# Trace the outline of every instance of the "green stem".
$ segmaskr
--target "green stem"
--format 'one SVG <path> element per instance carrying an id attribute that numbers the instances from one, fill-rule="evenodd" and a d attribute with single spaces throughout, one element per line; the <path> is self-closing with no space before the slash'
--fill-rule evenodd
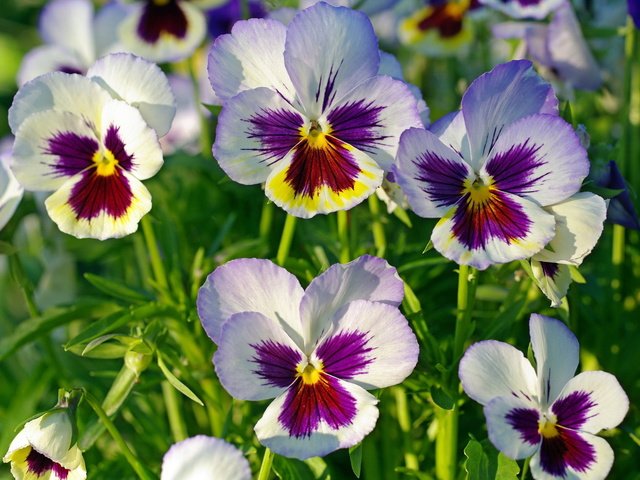
<path id="1" fill-rule="evenodd" d="M 265 245 L 269 245 L 269 237 L 271 230 L 274 213 L 274 204 L 269 199 L 265 199 L 261 213 L 260 221 L 259 226 L 259 235 L 261 239 Z"/>
<path id="2" fill-rule="evenodd" d="M 418 458 L 412 447 L 411 436 L 411 422 L 406 393 L 403 387 L 393 387 L 394 397 L 395 395 L 398 423 L 403 437 L 404 449 L 404 457 L 406 468 L 415 471 L 419 471 L 419 465 Z"/>
<path id="3" fill-rule="evenodd" d="M 168 381 L 162 381 L 161 385 L 168 418 L 174 442 L 178 442 L 187 438 L 188 436 L 186 425 L 182 416 L 179 399 L 176 390 L 170 385 Z"/>
<path id="4" fill-rule="evenodd" d="M 523 463 L 523 465 L 520 480 L 524 480 L 526 478 L 529 468 L 530 458 L 529 456 Z"/>
<path id="5" fill-rule="evenodd" d="M 456 406 L 451 410 L 445 410 L 435 405 L 436 414 L 438 421 L 438 428 L 436 438 L 436 478 L 439 480 L 453 480 L 456 478 L 457 458 L 458 417 L 458 411 Z"/>
<path id="6" fill-rule="evenodd" d="M 274 454 L 269 448 L 265 448 L 265 450 L 261 466 L 259 472 L 257 480 L 268 480 L 271 473 L 271 469 L 274 458 Z"/>
<path id="7" fill-rule="evenodd" d="M 376 256 L 383 258 L 386 251 L 386 238 L 384 228 L 380 218 L 380 204 L 377 195 L 375 194 L 370 195 L 368 199 L 369 206 L 372 218 L 372 231 L 374 240 L 374 244 L 376 248 Z"/>
<path id="8" fill-rule="evenodd" d="M 348 231 L 348 216 L 347 211 L 343 210 L 339 210 L 337 213 L 337 219 L 338 237 L 340 244 L 340 249 L 339 260 L 341 263 L 345 263 L 349 262 L 350 258 L 349 238 Z"/>
<path id="9" fill-rule="evenodd" d="M 141 223 L 148 253 L 150 259 L 155 281 L 158 286 L 165 292 L 169 291 L 167 276 L 164 267 L 161 256 L 159 251 L 151 221 L 148 215 L 142 218 Z"/>
<path id="10" fill-rule="evenodd" d="M 296 217 L 291 215 L 287 214 L 279 246 L 277 252 L 276 259 L 276 263 L 281 266 L 283 266 L 289 254 L 290 248 L 295 230 L 296 221 Z"/>
<path id="11" fill-rule="evenodd" d="M 118 430 L 100 405 L 96 398 L 85 390 L 84 397 L 97 415 L 104 426 L 109 432 L 130 465 L 141 480 L 152 480 L 153 476 L 149 473 L 138 459 L 133 453 L 123 438 Z"/>
<path id="12" fill-rule="evenodd" d="M 613 291 L 614 302 L 621 302 L 621 288 L 622 284 L 621 280 L 622 274 L 622 269 L 624 260 L 625 244 L 625 235 L 626 231 L 624 227 L 620 225 L 613 225 L 612 252 L 612 265 L 614 269 L 614 276 L 611 281 L 611 287 Z"/>
<path id="13" fill-rule="evenodd" d="M 458 272 L 457 313 L 454 340 L 453 362 L 456 363 L 462 354 L 464 347 L 464 343 L 467 341 L 470 330 L 470 323 L 472 315 L 473 299 L 475 297 L 476 277 L 476 272 L 467 265 L 460 265 Z"/>

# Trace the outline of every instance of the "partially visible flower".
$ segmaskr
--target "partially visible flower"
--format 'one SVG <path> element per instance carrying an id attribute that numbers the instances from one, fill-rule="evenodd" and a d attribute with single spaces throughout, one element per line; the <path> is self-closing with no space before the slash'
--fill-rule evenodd
<path id="1" fill-rule="evenodd" d="M 587 90 L 597 90 L 602 83 L 602 73 L 582 33 L 579 23 L 569 2 L 564 2 L 556 10 L 551 21 L 548 25 L 540 23 L 528 22 L 512 22 L 495 25 L 493 29 L 494 36 L 501 38 L 522 38 L 525 43 L 525 55 L 529 57 L 544 68 L 543 74 L 575 88 Z"/>
<path id="2" fill-rule="evenodd" d="M 606 202 L 599 196 L 590 192 L 579 192 L 563 202 L 544 208 L 555 217 L 556 223 L 555 235 L 548 245 L 531 258 L 531 267 L 537 282 L 542 291 L 551 301 L 551 305 L 555 307 L 559 306 L 562 299 L 566 294 L 571 281 L 569 266 L 579 266 L 587 255 L 592 251 L 601 235 L 606 215 Z"/>
<path id="3" fill-rule="evenodd" d="M 124 7 L 116 2 L 111 2 L 94 15 L 93 3 L 89 0 L 52 0 L 42 10 L 39 22 L 39 29 L 45 45 L 36 47 L 24 56 L 18 75 L 19 86 L 40 75 L 55 71 L 84 74 L 97 59 L 105 54 L 121 50 L 117 40 L 117 26 L 126 14 Z"/>
<path id="4" fill-rule="evenodd" d="M 199 150 L 199 145 L 198 143 L 201 131 L 201 116 L 198 111 L 201 106 L 196 103 L 195 90 L 193 80 L 186 75 L 170 74 L 168 77 L 169 84 L 176 100 L 176 114 L 172 123 L 171 128 L 167 134 L 160 139 L 160 144 L 165 155 L 169 155 L 178 150 L 184 150 L 195 155 Z"/>
<path id="5" fill-rule="evenodd" d="M 375 33 L 366 15 L 350 9 L 319 3 L 298 14 L 288 27 L 272 20 L 254 19 L 236 23 L 231 34 L 217 37 L 209 57 L 209 75 L 214 91 L 225 102 L 219 118 L 213 153 L 222 168 L 234 180 L 244 184 L 266 183 L 265 193 L 275 203 L 292 215 L 308 218 L 317 214 L 349 209 L 362 201 L 374 192 L 393 163 L 399 136 L 408 127 L 421 125 L 415 99 L 404 83 L 378 74 L 379 56 Z"/>
<path id="6" fill-rule="evenodd" d="M 377 398 L 366 391 L 386 387 L 402 382 L 414 369 L 418 356 L 417 341 L 406 319 L 397 308 L 404 295 L 403 284 L 395 269 L 379 258 L 363 256 L 345 265 L 334 265 L 303 289 L 296 278 L 284 269 L 267 260 L 253 259 L 234 260 L 218 268 L 209 276 L 199 292 L 197 304 L 199 316 L 206 332 L 218 346 L 214 359 L 217 375 L 224 387 L 233 397 L 245 400 L 261 400 L 275 398 L 255 427 L 258 440 L 276 453 L 301 459 L 325 455 L 337 449 L 355 445 L 373 430 L 378 417 Z"/>
<path id="7" fill-rule="evenodd" d="M 242 452 L 232 445 L 221 439 L 202 435 L 197 435 L 172 445 L 163 458 L 161 476 L 161 480 L 200 480 L 210 478 L 214 478 L 234 480 L 251 480 L 251 472 L 249 464 Z"/>
<path id="8" fill-rule="evenodd" d="M 636 27 L 640 29 L 640 0 L 627 0 L 628 8 L 628 12 L 632 19 Z"/>
<path id="9" fill-rule="evenodd" d="M 514 18 L 527 18 L 542 19 L 555 10 L 566 0 L 479 0 L 479 3 L 500 11 Z"/>
<path id="10" fill-rule="evenodd" d="M 55 191 L 45 202 L 49 215 L 62 231 L 80 238 L 88 237 L 102 239 L 125 236 L 136 230 L 138 222 L 151 208 L 151 196 L 140 181 L 152 177 L 164 163 L 157 138 L 168 131 L 175 112 L 174 99 L 165 76 L 157 66 L 128 54 L 114 54 L 102 58 L 87 72 L 87 77 L 56 72 L 41 76 L 24 85 L 16 95 L 9 113 L 9 123 L 15 136 L 12 168 L 18 180 L 28 191 Z"/>
<path id="11" fill-rule="evenodd" d="M 12 161 L 11 151 L 13 140 L 9 138 L 5 138 L 0 143 L 0 230 L 6 225 L 13 215 L 23 196 L 23 187 L 19 184 L 10 168 Z"/>
<path id="12" fill-rule="evenodd" d="M 587 371 L 574 376 L 579 360 L 579 344 L 572 332 L 559 320 L 532 313 L 530 323 L 531 345 L 536 359 L 537 373 L 519 350 L 508 344 L 492 340 L 479 342 L 468 348 L 460 363 L 459 374 L 465 393 L 483 406 L 490 441 L 504 454 L 514 460 L 532 456 L 530 467 L 533 478 L 538 480 L 569 479 L 604 480 L 612 465 L 615 454 L 605 440 L 595 435 L 603 429 L 611 429 L 620 424 L 628 411 L 629 400 L 614 375 L 600 371 Z"/>
<path id="13" fill-rule="evenodd" d="M 243 0 L 229 0 L 217 7 L 209 9 L 206 12 L 208 31 L 210 37 L 215 38 L 223 34 L 230 33 L 233 26 L 236 22 L 243 19 Z M 261 0 L 248 0 L 247 5 L 249 18 L 262 18 L 268 13 Z"/>
<path id="14" fill-rule="evenodd" d="M 491 265 L 530 257 L 541 250 L 554 237 L 555 218 L 542 208 L 565 200 L 578 191 L 589 170 L 587 155 L 572 127 L 557 115 L 557 100 L 550 86 L 537 75 L 528 61 L 513 61 L 499 66 L 475 80 L 463 96 L 461 111 L 451 113 L 431 126 L 430 131 L 413 128 L 403 132 L 394 171 L 398 182 L 404 191 L 413 210 L 420 216 L 441 219 L 434 228 L 431 239 L 435 248 L 446 257 L 458 263 L 484 269 Z"/>
<path id="15" fill-rule="evenodd" d="M 87 476 L 84 460 L 81 452 L 76 443 L 72 444 L 73 432 L 72 421 L 68 409 L 56 409 L 26 423 L 23 428 L 12 441 L 7 452 L 3 458 L 4 463 L 11 462 L 11 472 L 16 480 L 46 479 L 55 480 L 84 480 Z"/>
<path id="16" fill-rule="evenodd" d="M 607 211 L 607 220 L 611 223 L 618 224 L 630 229 L 640 230 L 640 221 L 634 204 L 631 197 L 629 186 L 618 168 L 616 162 L 612 160 L 605 164 L 600 166 L 596 165 L 590 175 L 597 186 L 609 189 L 622 191 L 615 196 L 609 199 Z"/>

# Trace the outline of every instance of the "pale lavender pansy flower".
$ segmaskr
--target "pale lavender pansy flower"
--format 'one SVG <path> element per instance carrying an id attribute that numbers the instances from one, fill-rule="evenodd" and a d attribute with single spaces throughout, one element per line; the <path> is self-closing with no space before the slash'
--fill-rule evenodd
<path id="1" fill-rule="evenodd" d="M 15 136 L 12 171 L 26 190 L 55 192 L 44 201 L 49 215 L 62 231 L 80 238 L 88 237 L 102 239 L 120 237 L 135 232 L 139 219 L 151 209 L 151 196 L 141 182 L 155 175 L 164 162 L 157 137 L 168 133 L 175 110 L 174 99 L 165 76 L 157 65 L 128 54 L 113 54 L 101 58 L 84 76 L 55 72 L 41 76 L 25 84 L 15 96 L 9 114 L 9 124 Z"/>
<path id="2" fill-rule="evenodd" d="M 275 20 L 255 19 L 236 23 L 231 34 L 217 37 L 209 57 L 209 77 L 215 92 L 224 102 L 219 119 L 213 153 L 223 170 L 234 180 L 245 185 L 266 182 L 265 193 L 275 203 L 292 215 L 307 218 L 317 214 L 349 209 L 372 194 L 393 162 L 400 133 L 409 127 L 421 125 L 414 97 L 403 82 L 378 74 L 379 56 L 376 38 L 369 19 L 362 13 L 345 8 L 319 3 L 299 13 L 287 27 Z"/>
<path id="3" fill-rule="evenodd" d="M 567 479 L 594 480 L 604 479 L 613 464 L 613 451 L 605 440 L 595 435 L 602 430 L 614 428 L 621 423 L 629 407 L 628 397 L 614 376 L 601 371 L 587 371 L 574 376 L 579 361 L 579 344 L 572 332 L 558 320 L 533 313 L 529 323 L 532 348 L 536 358 L 537 372 L 520 351 L 508 344 L 493 340 L 479 342 L 468 348 L 460 363 L 459 374 L 464 390 L 471 398 L 484 406 L 489 438 L 496 448 L 513 460 L 532 456 L 530 465 L 532 476 L 537 480 Z"/>
<path id="4" fill-rule="evenodd" d="M 239 449 L 222 439 L 201 435 L 197 435 L 172 445 L 163 458 L 160 480 L 197 480 L 208 479 L 251 480 L 251 470 L 248 462 Z"/>
<path id="5" fill-rule="evenodd" d="M 13 141 L 9 136 L 0 141 L 0 230 L 6 225 L 13 215 L 19 204 L 23 196 L 24 189 L 16 179 L 10 168 L 12 161 L 11 153 Z"/>
<path id="6" fill-rule="evenodd" d="M 37 47 L 26 54 L 22 61 L 18 74 L 18 82 L 19 86 L 43 74 L 55 71 L 84 74 L 100 56 L 122 50 L 117 39 L 117 26 L 126 14 L 125 8 L 116 2 L 111 2 L 94 14 L 94 8 L 90 0 L 52 0 L 43 8 L 39 21 L 39 30 L 45 44 Z"/>
<path id="7" fill-rule="evenodd" d="M 558 8 L 565 0 L 478 0 L 480 4 L 496 9 L 514 18 L 527 18 L 542 19 Z"/>
<path id="8" fill-rule="evenodd" d="M 579 192 L 563 202 L 544 208 L 555 217 L 556 223 L 555 235 L 546 247 L 531 258 L 531 266 L 536 282 L 542 291 L 551 301 L 551 305 L 555 307 L 559 306 L 563 297 L 566 296 L 571 281 L 570 266 L 580 266 L 585 258 L 594 248 L 602 233 L 607 210 L 606 204 L 603 198 L 591 192 Z"/>
<path id="9" fill-rule="evenodd" d="M 467 264 L 483 270 L 491 265 L 530 257 L 542 249 L 554 236 L 555 218 L 541 207 L 562 202 L 578 191 L 589 170 L 587 155 L 572 127 L 557 115 L 557 100 L 551 87 L 535 73 L 529 61 L 514 61 L 498 66 L 475 80 L 463 96 L 461 111 L 451 113 L 432 125 L 430 131 L 412 128 L 403 133 L 394 170 L 397 181 L 403 189 L 413 210 L 422 217 L 441 219 L 434 228 L 431 239 L 435 248 L 446 257 L 460 264 Z"/>
<path id="10" fill-rule="evenodd" d="M 267 260 L 253 259 L 234 260 L 216 269 L 207 279 L 198 294 L 198 312 L 204 329 L 218 346 L 214 359 L 217 374 L 224 388 L 234 397 L 245 400 L 262 400 L 275 398 L 255 427 L 258 440 L 276 453 L 301 459 L 325 455 L 337 449 L 355 445 L 373 430 L 378 417 L 377 398 L 366 391 L 401 383 L 414 369 L 418 356 L 417 341 L 406 319 L 397 308 L 404 296 L 403 283 L 394 268 L 381 258 L 363 256 L 347 264 L 336 264 L 312 281 L 305 291 L 293 275 Z"/>

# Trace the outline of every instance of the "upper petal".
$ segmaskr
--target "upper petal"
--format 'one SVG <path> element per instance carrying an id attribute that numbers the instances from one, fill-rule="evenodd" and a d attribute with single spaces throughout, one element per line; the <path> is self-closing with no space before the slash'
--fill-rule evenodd
<path id="1" fill-rule="evenodd" d="M 503 396 L 494 398 L 484 408 L 489 438 L 495 447 L 507 456 L 513 459 L 519 459 L 529 457 L 538 450 L 542 438 L 538 430 L 538 424 L 540 417 L 540 413 L 536 404 L 521 397 Z"/>
<path id="2" fill-rule="evenodd" d="M 563 202 L 547 207 L 556 219 L 556 231 L 554 237 L 547 247 L 533 257 L 540 261 L 579 265 L 595 246 L 603 230 L 603 225 L 606 218 L 607 210 L 606 202 L 596 194 L 589 192 L 579 192 Z"/>
<path id="3" fill-rule="evenodd" d="M 368 17 L 363 13 L 342 7 L 336 7 L 320 2 L 296 15 L 287 30 L 284 58 L 285 65 L 306 114 L 311 118 L 318 118 L 334 101 L 339 100 L 350 90 L 361 82 L 377 74 L 379 63 L 379 54 L 376 37 Z"/>
<path id="4" fill-rule="evenodd" d="M 446 145 L 456 152 L 464 159 L 471 159 L 470 147 L 463 115 L 462 110 L 457 110 L 442 117 L 429 126 L 428 130 L 438 137 L 443 144 Z"/>
<path id="5" fill-rule="evenodd" d="M 506 126 L 526 116 L 539 113 L 557 114 L 557 100 L 550 85 L 537 75 L 529 61 L 523 60 L 516 60 L 498 66 L 474 80 L 462 98 L 462 110 L 470 145 L 472 166 L 479 168 Z"/>
<path id="6" fill-rule="evenodd" d="M 366 300 L 383 303 L 396 307 L 400 304 L 404 296 L 404 284 L 398 275 L 396 270 L 383 259 L 366 255 L 346 264 L 334 264 L 309 284 L 300 303 L 300 314 L 302 321 L 305 343 L 305 350 L 310 353 L 320 336 L 329 329 L 335 313 L 350 302 L 357 300 Z"/>
<path id="7" fill-rule="evenodd" d="M 572 378 L 578 365 L 579 355 L 579 344 L 577 339 L 564 323 L 556 319 L 537 314 L 532 314 L 529 323 L 530 329 L 531 345 L 536 358 L 540 397 L 540 403 L 544 407 L 554 401 L 567 382 Z"/>
<path id="8" fill-rule="evenodd" d="M 398 384 L 411 374 L 418 360 L 419 348 L 416 338 L 406 319 L 395 306 L 363 300 L 356 300 L 351 302 L 337 314 L 332 326 L 319 340 L 312 356 L 322 362 L 324 371 L 335 377 L 355 383 L 366 389 L 382 388 Z"/>
<path id="9" fill-rule="evenodd" d="M 149 126 L 155 130 L 158 136 L 162 136 L 169 131 L 176 109 L 175 100 L 166 76 L 156 64 L 127 53 L 119 53 L 105 56 L 96 62 L 87 72 L 87 76 L 111 93 L 114 98 L 121 99 L 125 101 L 138 109 Z"/>
<path id="10" fill-rule="evenodd" d="M 224 101 L 245 90 L 261 87 L 266 87 L 276 92 L 289 101 L 295 99 L 295 91 L 284 65 L 284 56 L 286 28 L 282 23 L 268 19 L 250 19 L 245 21 L 239 21 L 234 24 L 231 33 L 217 37 L 209 52 L 208 61 L 208 73 L 211 84 L 217 96 Z"/>
<path id="11" fill-rule="evenodd" d="M 84 73 L 88 67 L 76 52 L 71 51 L 64 47 L 56 45 L 43 45 L 30 50 L 23 58 L 17 76 L 17 82 L 20 87 L 29 81 L 39 76 L 47 73 L 56 71 L 68 73 Z"/>
<path id="12" fill-rule="evenodd" d="M 302 345 L 301 334 L 297 333 L 296 339 L 296 332 L 300 332 L 299 307 L 304 292 L 297 279 L 286 270 L 267 260 L 249 258 L 233 260 L 215 269 L 207 278 L 198 293 L 197 308 L 203 327 L 209 336 L 215 343 L 219 343 L 222 325 L 235 313 L 246 312 L 258 312 L 275 321 L 284 324 L 296 342 Z"/>
<path id="13" fill-rule="evenodd" d="M 491 400 L 497 397 L 517 397 L 531 402 L 538 397 L 538 388 L 536 374 L 528 360 L 526 360 L 522 352 L 510 345 L 499 341 L 488 340 L 479 342 L 469 347 L 460 361 L 459 376 L 465 393 L 474 400 L 484 405 L 488 404 Z"/>
<path id="14" fill-rule="evenodd" d="M 203 435 L 198 435 L 173 444 L 163 457 L 161 476 L 161 480 L 198 480 L 209 477 L 214 472 L 220 478 L 225 478 L 239 480 L 251 480 L 251 470 L 248 462 L 240 450 L 234 446 L 219 438 L 210 437 Z"/>
<path id="15" fill-rule="evenodd" d="M 486 5 L 501 11 L 510 16 L 516 18 L 527 18 L 542 19 L 564 2 L 564 0 L 541 0 L 530 2 L 531 1 L 513 0 L 478 0 L 481 4 Z"/>
<path id="16" fill-rule="evenodd" d="M 26 423 L 24 427 L 24 431 L 29 443 L 33 448 L 53 461 L 58 463 L 65 458 L 71 447 L 72 429 L 71 420 L 69 414 L 66 409 L 44 414 L 37 418 Z"/>
<path id="17" fill-rule="evenodd" d="M 39 25 L 40 32 L 45 42 L 51 44 L 61 46 L 77 53 L 85 65 L 89 65 L 94 61 L 96 56 L 92 29 L 94 12 L 92 3 L 88 0 L 53 0 L 44 7 L 40 16 Z"/>

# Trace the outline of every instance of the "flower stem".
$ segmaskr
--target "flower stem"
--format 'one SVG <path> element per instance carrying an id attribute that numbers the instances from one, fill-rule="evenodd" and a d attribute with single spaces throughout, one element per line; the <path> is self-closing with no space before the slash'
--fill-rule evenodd
<path id="1" fill-rule="evenodd" d="M 454 364 L 459 360 L 464 348 L 464 344 L 467 340 L 470 333 L 470 324 L 473 305 L 472 299 L 475 297 L 476 277 L 475 271 L 467 265 L 460 265 L 458 272 L 457 313 L 455 330 L 453 360 Z"/>
<path id="2" fill-rule="evenodd" d="M 457 456 L 458 418 L 458 411 L 456 406 L 451 410 L 447 410 L 434 406 L 438 420 L 438 427 L 436 439 L 436 478 L 439 480 L 453 480 L 456 478 Z"/>
<path id="3" fill-rule="evenodd" d="M 395 397 L 398 423 L 403 436 L 404 448 L 404 455 L 405 465 L 407 469 L 412 470 L 419 471 L 419 464 L 417 455 L 413 450 L 410 436 L 411 434 L 411 424 L 410 415 L 408 407 L 407 396 L 403 387 L 393 387 L 393 392 Z"/>
<path id="4" fill-rule="evenodd" d="M 158 285 L 163 292 L 168 292 L 169 289 L 167 277 L 158 247 L 152 225 L 149 216 L 144 216 L 141 221 L 144 236 L 156 284 Z"/>
<path id="5" fill-rule="evenodd" d="M 369 196 L 368 201 L 372 219 L 372 231 L 374 240 L 374 244 L 376 248 L 376 256 L 383 258 L 386 251 L 386 238 L 383 224 L 380 219 L 380 204 L 377 196 L 375 193 Z"/>
<path id="6" fill-rule="evenodd" d="M 261 466 L 259 472 L 257 480 L 268 480 L 270 476 L 272 464 L 275 456 L 269 448 L 265 448 L 265 450 Z"/>
<path id="7" fill-rule="evenodd" d="M 339 210 L 337 213 L 337 221 L 338 235 L 340 246 L 339 262 L 344 263 L 349 262 L 350 258 L 349 238 L 348 231 L 348 220 L 347 211 L 343 210 Z"/>
<path id="8" fill-rule="evenodd" d="M 168 418 L 174 442 L 182 441 L 188 437 L 187 429 L 180 409 L 179 400 L 176 390 L 170 385 L 168 381 L 162 381 L 161 383 L 162 391 Z"/>
<path id="9" fill-rule="evenodd" d="M 277 252 L 276 259 L 276 263 L 281 266 L 283 266 L 288 256 L 293 237 L 295 230 L 296 221 L 296 217 L 291 215 L 287 214 L 279 246 Z"/>
<path id="10" fill-rule="evenodd" d="M 529 469 L 530 457 L 528 459 L 527 457 L 523 463 L 523 465 L 520 480 L 525 480 L 526 477 Z"/>
<path id="11" fill-rule="evenodd" d="M 265 199 L 261 213 L 260 221 L 259 226 L 259 236 L 266 246 L 269 244 L 269 235 L 271 230 L 273 218 L 274 208 L 274 204 L 269 199 Z"/>

